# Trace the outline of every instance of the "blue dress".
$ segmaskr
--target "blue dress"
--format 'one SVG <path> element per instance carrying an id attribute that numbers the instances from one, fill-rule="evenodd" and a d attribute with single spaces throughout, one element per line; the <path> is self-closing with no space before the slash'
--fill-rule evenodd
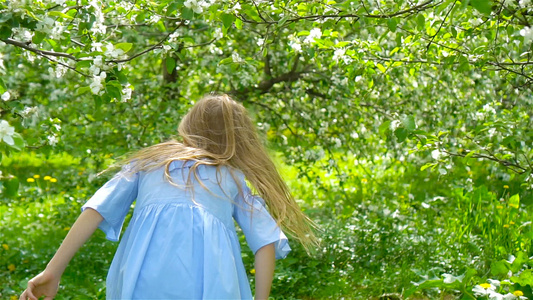
<path id="1" fill-rule="evenodd" d="M 118 241 L 124 220 L 134 200 L 136 204 L 131 220 L 122 238 L 109 270 L 106 282 L 107 299 L 252 299 L 252 294 L 241 256 L 241 251 L 234 220 L 238 223 L 245 235 L 248 245 L 254 253 L 264 246 L 274 242 L 277 258 L 284 258 L 290 250 L 287 239 L 265 207 L 262 199 L 251 194 L 241 171 L 234 171 L 238 182 L 232 178 L 228 167 L 221 167 L 219 173 L 214 166 L 201 165 L 197 168 L 198 180 L 191 173 L 192 189 L 185 189 L 189 170 L 194 161 L 173 161 L 170 166 L 170 174 L 174 183 L 181 187 L 174 186 L 164 178 L 164 167 L 154 171 L 131 174 L 123 169 L 94 194 L 81 209 L 92 208 L 99 212 L 104 219 L 99 226 L 106 234 L 107 240 Z M 244 191 L 239 194 L 239 185 Z"/>

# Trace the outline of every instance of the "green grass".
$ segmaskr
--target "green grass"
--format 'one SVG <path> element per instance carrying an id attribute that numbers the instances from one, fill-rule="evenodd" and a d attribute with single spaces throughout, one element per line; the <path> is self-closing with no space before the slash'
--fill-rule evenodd
<path id="1" fill-rule="evenodd" d="M 338 159 L 340 169 L 348 174 L 341 183 L 328 162 L 312 166 L 282 166 L 283 172 L 302 207 L 320 226 L 321 245 L 310 258 L 299 245 L 292 243 L 293 252 L 285 259 L 278 262 L 271 296 L 277 299 L 377 299 L 382 296 L 417 299 L 475 299 L 472 289 L 477 285 L 495 279 L 510 283 L 501 285 L 498 290 L 502 294 L 519 291 L 530 298 L 533 281 L 531 277 L 533 232 L 529 218 L 531 214 L 531 195 L 515 178 L 502 182 L 498 174 L 489 174 L 483 164 L 459 165 L 444 178 L 427 171 L 421 172 L 416 164 L 386 160 L 362 163 L 352 159 Z M 88 181 L 88 171 L 82 170 L 73 158 L 71 164 L 52 169 L 58 183 L 44 183 L 43 174 L 31 184 L 25 179 L 48 167 L 47 162 L 35 168 L 30 165 L 9 171 L 21 178 L 20 195 L 13 199 L 1 199 L 0 206 L 2 229 L 0 233 L 0 276 L 2 280 L 0 298 L 7 299 L 20 293 L 28 279 L 41 271 L 52 256 L 76 218 L 82 205 L 106 178 Z M 106 240 L 102 232 L 98 231 L 80 251 L 65 272 L 57 299 L 105 299 L 105 274 L 118 244 Z M 244 246 L 243 259 L 248 270 L 253 269 L 253 254 Z M 443 280 L 453 275 L 455 280 Z"/>

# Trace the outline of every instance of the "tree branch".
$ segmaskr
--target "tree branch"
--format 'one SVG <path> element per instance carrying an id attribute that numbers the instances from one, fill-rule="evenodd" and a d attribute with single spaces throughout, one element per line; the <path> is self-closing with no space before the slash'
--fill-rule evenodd
<path id="1" fill-rule="evenodd" d="M 456 2 L 455 0 L 451 7 L 448 11 L 444 18 L 435 34 L 431 37 L 431 39 L 428 44 L 427 43 L 426 49 L 429 50 L 429 48 L 435 38 L 439 33 L 443 26 L 446 21 L 446 20 L 453 9 L 455 6 Z"/>
<path id="2" fill-rule="evenodd" d="M 429 7 L 434 0 L 428 0 L 428 1 L 404 10 L 398 11 L 394 13 L 388 14 L 378 14 L 380 15 L 368 14 L 361 15 L 355 14 L 337 14 L 319 15 L 315 15 L 305 16 L 289 19 L 285 22 L 286 24 L 291 23 L 297 22 L 301 20 L 316 20 L 330 18 L 359 18 L 363 17 L 368 18 L 383 19 L 387 19 L 403 15 L 421 11 Z M 263 19 L 263 21 L 257 21 L 249 20 L 240 15 L 241 21 L 252 24 L 264 24 L 269 25 L 278 23 L 278 21 L 267 21 Z"/>
<path id="3" fill-rule="evenodd" d="M 8 38 L 6 39 L 2 39 L 1 41 L 7 44 L 13 45 L 20 48 L 33 52 L 42 56 L 44 55 L 67 58 L 75 61 L 79 61 L 81 60 L 77 58 L 72 55 L 66 53 L 50 51 L 43 50 L 34 48 L 29 46 L 28 44 L 21 42 Z"/>
<path id="4" fill-rule="evenodd" d="M 161 46 L 170 36 L 172 34 L 180 28 L 184 23 L 180 22 L 178 26 L 171 31 L 162 39 L 156 44 L 144 50 L 125 59 L 115 60 L 111 60 L 108 62 L 117 63 L 121 63 L 130 61 L 142 55 L 152 51 L 157 48 L 161 47 Z"/>

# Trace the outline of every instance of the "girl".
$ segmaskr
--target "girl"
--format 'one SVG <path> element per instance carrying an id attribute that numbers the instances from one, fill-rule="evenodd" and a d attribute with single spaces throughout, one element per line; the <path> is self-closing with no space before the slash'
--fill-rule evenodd
<path id="1" fill-rule="evenodd" d="M 30 280 L 20 299 L 53 299 L 57 292 L 60 278 L 71 258 L 98 227 L 105 232 L 108 239 L 117 241 L 126 215 L 132 203 L 136 199 L 135 209 L 128 227 L 123 236 L 109 270 L 106 283 L 107 299 L 251 299 L 252 295 L 241 257 L 239 243 L 233 220 L 238 223 L 245 235 L 249 246 L 255 254 L 256 299 L 268 299 L 276 258 L 284 258 L 290 250 L 286 237 L 280 227 L 289 232 L 308 249 L 317 241 L 312 231 L 313 224 L 300 210 L 259 139 L 252 122 L 244 107 L 226 95 L 205 97 L 195 104 L 179 125 L 178 132 L 183 142 L 172 141 L 159 144 L 143 149 L 122 162 L 122 170 L 103 186 L 82 208 L 82 212 L 56 253 L 43 272 Z M 253 195 L 246 181 L 257 191 L 258 195 Z"/>

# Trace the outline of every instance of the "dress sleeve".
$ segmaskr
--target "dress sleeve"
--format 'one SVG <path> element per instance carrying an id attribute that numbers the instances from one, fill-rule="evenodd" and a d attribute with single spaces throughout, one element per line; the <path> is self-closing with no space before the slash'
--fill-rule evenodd
<path id="1" fill-rule="evenodd" d="M 276 258 L 285 258 L 291 250 L 287 238 L 270 214 L 266 208 L 262 198 L 253 195 L 243 179 L 241 182 L 243 192 L 238 194 L 234 206 L 234 211 L 233 216 L 243 231 L 245 235 L 248 244 L 254 254 L 261 248 L 269 244 L 274 243 L 275 248 Z"/>
<path id="2" fill-rule="evenodd" d="M 108 240 L 114 241 L 118 241 L 123 223 L 132 203 L 137 197 L 139 173 L 131 174 L 124 169 L 118 173 L 95 193 L 82 207 L 82 211 L 88 208 L 94 209 L 103 216 L 103 220 L 98 227 L 105 233 Z"/>

